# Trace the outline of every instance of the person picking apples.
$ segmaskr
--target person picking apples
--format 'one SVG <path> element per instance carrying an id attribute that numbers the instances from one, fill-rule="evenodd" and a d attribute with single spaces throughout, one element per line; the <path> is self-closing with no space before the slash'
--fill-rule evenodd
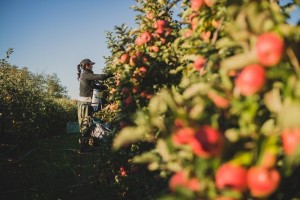
<path id="1" fill-rule="evenodd" d="M 108 78 L 113 76 L 111 75 L 113 74 L 94 74 L 92 69 L 95 62 L 93 62 L 89 59 L 83 59 L 77 66 L 78 74 L 77 72 L 79 83 L 79 91 L 78 114 L 78 119 L 80 130 L 80 137 L 79 141 L 80 147 L 80 151 L 85 151 L 89 150 L 91 145 L 92 145 L 90 140 L 88 136 L 89 134 L 88 133 L 89 127 L 91 123 L 91 119 L 93 112 L 94 111 L 92 105 L 91 107 L 93 93 L 93 89 L 95 89 L 97 85 L 95 81 L 104 80 Z M 98 88 L 96 89 L 100 89 L 102 88 Z"/>

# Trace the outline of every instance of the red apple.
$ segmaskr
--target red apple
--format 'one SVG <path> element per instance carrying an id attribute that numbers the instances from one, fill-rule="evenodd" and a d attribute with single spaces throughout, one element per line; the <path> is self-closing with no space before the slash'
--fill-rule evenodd
<path id="1" fill-rule="evenodd" d="M 173 30 L 169 27 L 166 27 L 165 30 L 165 34 L 166 38 L 167 36 L 171 35 L 172 31 Z"/>
<path id="2" fill-rule="evenodd" d="M 199 69 L 203 68 L 206 63 L 206 61 L 204 57 L 200 56 L 194 60 L 194 68 L 197 70 L 201 70 Z"/>
<path id="3" fill-rule="evenodd" d="M 149 32 L 145 32 L 141 34 L 141 38 L 145 44 L 146 43 L 149 42 L 152 38 L 151 34 Z"/>
<path id="4" fill-rule="evenodd" d="M 123 93 L 125 95 L 129 94 L 129 89 L 125 87 L 121 89 L 121 93 Z"/>
<path id="5" fill-rule="evenodd" d="M 146 74 L 147 70 L 147 68 L 145 67 L 140 67 L 139 69 L 139 73 L 142 75 Z"/>
<path id="6" fill-rule="evenodd" d="M 119 60 L 120 63 L 123 64 L 127 62 L 129 57 L 127 53 L 123 53 L 125 54 L 122 54 Z"/>
<path id="7" fill-rule="evenodd" d="M 210 41 L 211 31 L 206 31 L 208 32 L 202 32 L 201 34 L 201 38 L 204 40 L 202 41 L 209 42 Z"/>
<path id="8" fill-rule="evenodd" d="M 204 1 L 202 0 L 191 0 L 191 8 L 193 11 L 197 11 L 204 5 Z"/>
<path id="9" fill-rule="evenodd" d="M 274 168 L 269 169 L 264 167 L 254 166 L 248 170 L 247 176 L 247 180 L 248 186 L 252 196 L 261 198 L 266 197 L 272 194 L 277 188 L 279 184 L 280 180 L 280 175 L 278 171 Z"/>
<path id="10" fill-rule="evenodd" d="M 244 192 L 247 188 L 247 171 L 244 167 L 230 163 L 225 163 L 217 170 L 215 179 L 216 187 L 220 190 L 226 189 L 227 188 L 235 190 L 240 192 Z"/>
<path id="11" fill-rule="evenodd" d="M 144 40 L 139 36 L 138 36 L 135 41 L 135 44 L 139 46 L 143 44 L 144 44 Z"/>
<path id="12" fill-rule="evenodd" d="M 221 96 L 214 92 L 209 92 L 208 95 L 209 98 L 213 101 L 216 106 L 220 108 L 224 108 L 224 109 L 228 107 L 230 103 L 229 100 Z"/>
<path id="13" fill-rule="evenodd" d="M 124 168 L 122 167 L 120 167 L 120 172 L 121 176 L 126 176 L 126 172 Z"/>
<path id="14" fill-rule="evenodd" d="M 172 175 L 169 181 L 169 189 L 170 187 L 171 191 L 175 191 L 177 187 L 184 187 L 193 191 L 199 191 L 200 187 L 200 185 L 199 181 L 196 177 L 190 178 L 188 176 L 184 171 L 179 171 Z"/>
<path id="15" fill-rule="evenodd" d="M 159 29 L 164 29 L 167 25 L 169 23 L 165 20 L 157 20 L 154 24 L 154 28 Z"/>
<path id="16" fill-rule="evenodd" d="M 159 47 L 157 46 L 150 46 L 149 49 L 150 51 L 158 53 L 156 52 L 159 52 Z"/>
<path id="17" fill-rule="evenodd" d="M 183 171 L 179 171 L 172 175 L 169 181 L 169 188 L 173 191 L 175 191 L 177 187 L 182 187 L 186 185 L 187 183 L 187 176 Z"/>
<path id="18" fill-rule="evenodd" d="M 190 178 L 187 183 L 187 188 L 193 191 L 199 191 L 200 189 L 200 183 L 198 179 L 199 178 L 193 177 L 195 178 Z"/>
<path id="19" fill-rule="evenodd" d="M 266 79 L 265 70 L 262 66 L 256 64 L 253 64 L 249 65 L 244 68 L 236 79 L 235 82 L 235 86 L 238 91 L 243 95 L 245 96 L 249 96 L 254 94 L 260 91 L 263 87 L 265 83 Z"/>
<path id="20" fill-rule="evenodd" d="M 174 133 L 172 135 L 172 139 L 173 143 L 179 145 L 188 143 L 192 141 L 193 139 L 194 141 L 195 130 L 192 128 L 188 127 L 184 127 L 179 129 Z"/>
<path id="21" fill-rule="evenodd" d="M 160 28 L 159 28 L 155 30 L 155 34 L 156 32 L 160 38 L 160 35 L 164 33 L 164 29 Z"/>
<path id="22" fill-rule="evenodd" d="M 205 4 L 209 7 L 212 7 L 214 3 L 214 1 L 212 0 L 204 0 Z"/>
<path id="23" fill-rule="evenodd" d="M 132 93 L 134 94 L 138 92 L 139 92 L 140 88 L 138 85 L 134 85 L 132 89 Z"/>
<path id="24" fill-rule="evenodd" d="M 131 96 L 128 96 L 128 98 L 127 96 L 123 102 L 125 105 L 129 105 L 132 104 L 133 101 Z"/>
<path id="25" fill-rule="evenodd" d="M 177 128 L 183 128 L 185 124 L 185 121 L 181 119 L 175 119 L 174 123 L 174 127 Z"/>
<path id="26" fill-rule="evenodd" d="M 190 29 L 186 30 L 184 33 L 184 37 L 187 38 L 191 37 L 193 35 L 193 31 Z"/>
<path id="27" fill-rule="evenodd" d="M 194 153 L 198 156 L 204 158 L 208 158 L 219 155 L 223 147 L 223 139 L 221 134 L 219 131 L 208 125 L 206 125 L 201 127 L 197 130 L 196 131 L 195 135 L 194 140 L 190 141 L 190 144 Z"/>
<path id="28" fill-rule="evenodd" d="M 283 39 L 276 34 L 274 33 L 264 33 L 258 37 L 256 44 L 256 51 L 257 57 L 259 61 L 262 65 L 269 66 L 273 66 L 277 64 L 280 60 L 281 59 L 284 47 L 284 43 Z"/>
<path id="29" fill-rule="evenodd" d="M 297 148 L 299 148 L 300 144 L 300 128 L 287 128 L 283 130 L 281 134 L 281 138 L 283 147 L 284 153 L 289 156 L 294 154 Z"/>

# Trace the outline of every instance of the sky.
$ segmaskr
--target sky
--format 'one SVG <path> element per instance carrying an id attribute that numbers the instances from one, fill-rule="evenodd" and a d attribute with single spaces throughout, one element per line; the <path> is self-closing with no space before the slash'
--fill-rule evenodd
<path id="1" fill-rule="evenodd" d="M 69 96 L 73 99 L 79 98 L 79 84 L 77 78 L 77 66 L 83 58 L 88 58 L 96 63 L 93 69 L 95 73 L 102 73 L 105 61 L 103 56 L 111 55 L 107 47 L 106 31 L 114 31 L 114 27 L 125 24 L 129 27 L 137 27 L 133 19 L 138 13 L 129 7 L 137 3 L 132 0 L 28 0 L 0 0 L 0 59 L 5 57 L 8 48 L 13 48 L 14 52 L 8 60 L 8 62 L 21 68 L 26 66 L 32 73 L 38 73 L 51 74 L 56 73 L 62 85 L 66 87 Z"/>
<path id="2" fill-rule="evenodd" d="M 94 69 L 94 73 L 102 73 L 105 61 L 104 56 L 109 56 L 110 52 L 107 46 L 106 31 L 114 32 L 114 27 L 125 24 L 130 28 L 136 28 L 137 26 L 134 21 L 134 17 L 139 14 L 129 7 L 137 3 L 133 0 L 34 0 L 0 0 L 0 59 L 5 57 L 5 53 L 9 48 L 13 48 L 14 52 L 8 60 L 10 64 L 20 67 L 27 67 L 29 71 L 35 73 L 52 74 L 56 73 L 61 82 L 62 86 L 66 87 L 69 96 L 73 99 L 79 98 L 79 84 L 77 80 L 77 65 L 83 59 L 88 58 L 95 62 Z M 290 22 L 294 23 L 300 19 L 300 8 L 294 11 Z M 283 0 L 283 2 L 287 2 L 291 0 Z"/>

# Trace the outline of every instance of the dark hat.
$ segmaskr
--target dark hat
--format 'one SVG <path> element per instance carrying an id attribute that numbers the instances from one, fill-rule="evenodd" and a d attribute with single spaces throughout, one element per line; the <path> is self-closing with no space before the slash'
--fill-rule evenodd
<path id="1" fill-rule="evenodd" d="M 84 59 L 79 63 L 83 66 L 87 64 L 89 64 L 93 65 L 96 63 L 94 62 L 93 62 L 89 59 Z"/>

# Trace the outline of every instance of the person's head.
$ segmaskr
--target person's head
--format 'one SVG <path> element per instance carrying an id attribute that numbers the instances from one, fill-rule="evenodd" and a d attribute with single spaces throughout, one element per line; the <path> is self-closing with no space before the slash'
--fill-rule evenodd
<path id="1" fill-rule="evenodd" d="M 95 63 L 96 62 L 93 62 L 89 59 L 84 59 L 80 62 L 81 63 L 77 65 L 77 69 L 78 71 L 77 76 L 78 74 L 78 80 L 79 80 L 81 72 L 81 69 L 86 70 L 92 70 L 93 66 Z"/>
<path id="2" fill-rule="evenodd" d="M 80 62 L 81 68 L 86 69 L 91 69 L 95 63 L 96 62 L 93 62 L 89 59 L 84 59 Z"/>

